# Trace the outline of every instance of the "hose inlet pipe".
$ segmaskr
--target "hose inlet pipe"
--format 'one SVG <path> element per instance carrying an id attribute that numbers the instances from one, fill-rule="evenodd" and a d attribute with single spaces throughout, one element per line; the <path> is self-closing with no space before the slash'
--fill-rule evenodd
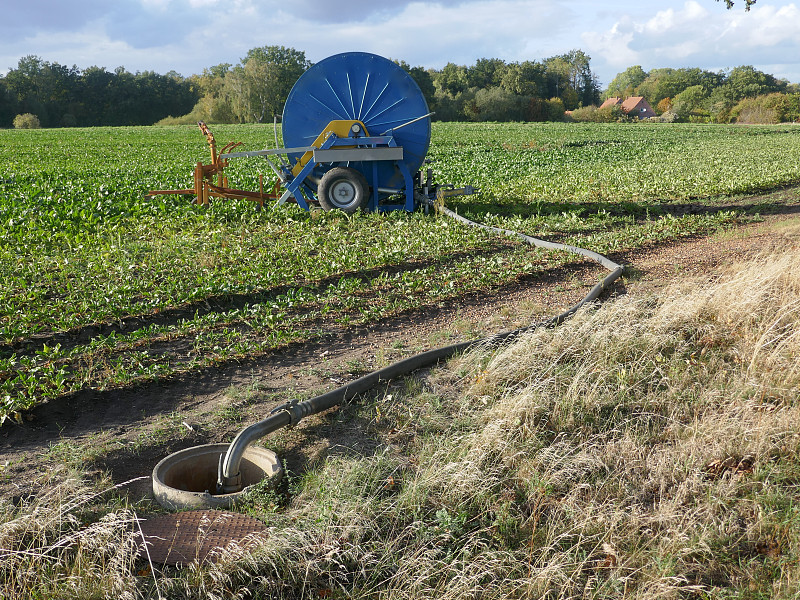
<path id="1" fill-rule="evenodd" d="M 498 333 L 481 339 L 458 343 L 424 352 L 397 362 L 329 392 L 302 402 L 292 401 L 278 407 L 265 419 L 248 426 L 237 434 L 224 456 L 220 459 L 217 480 L 217 494 L 235 493 L 241 490 L 240 466 L 245 450 L 255 441 L 286 426 L 295 425 L 302 419 L 341 404 L 371 389 L 381 382 L 393 379 L 446 359 L 454 355 L 480 345 L 495 346 L 509 341 L 526 332 L 540 328 L 556 326 L 570 317 L 583 306 L 597 299 L 601 293 L 623 274 L 624 267 L 597 253 L 573 246 L 543 240 L 505 229 L 484 225 L 470 220 L 445 207 L 439 207 L 440 212 L 464 224 L 517 238 L 531 245 L 547 249 L 566 251 L 586 257 L 600 264 L 610 271 L 581 301 L 566 311 L 547 320 L 512 331 Z"/>

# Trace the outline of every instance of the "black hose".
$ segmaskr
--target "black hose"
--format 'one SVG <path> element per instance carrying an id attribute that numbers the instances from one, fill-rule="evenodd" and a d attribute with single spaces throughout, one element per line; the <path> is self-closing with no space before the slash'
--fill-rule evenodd
<path id="1" fill-rule="evenodd" d="M 295 425 L 303 418 L 327 410 L 371 389 L 381 382 L 388 381 L 450 357 L 478 345 L 494 346 L 508 341 L 524 333 L 538 328 L 558 325 L 572 315 L 584 305 L 595 300 L 608 287 L 622 275 L 624 267 L 595 252 L 572 246 L 546 241 L 509 230 L 476 223 L 444 207 L 439 207 L 440 212 L 465 224 L 518 238 L 529 244 L 543 248 L 567 251 L 587 257 L 599 263 L 611 272 L 600 282 L 578 303 L 566 311 L 545 321 L 507 332 L 503 332 L 480 339 L 458 343 L 424 352 L 394 363 L 329 392 L 302 402 L 291 402 L 276 408 L 268 418 L 253 424 L 240 431 L 234 439 L 219 466 L 217 493 L 231 493 L 241 491 L 239 474 L 241 459 L 247 447 L 254 441 L 288 425 Z"/>

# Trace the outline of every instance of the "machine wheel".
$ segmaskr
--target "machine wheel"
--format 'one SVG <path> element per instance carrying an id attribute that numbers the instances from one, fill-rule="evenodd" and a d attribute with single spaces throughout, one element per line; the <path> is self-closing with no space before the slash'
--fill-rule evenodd
<path id="1" fill-rule="evenodd" d="M 335 167 L 323 175 L 318 186 L 318 198 L 321 206 L 326 210 L 338 209 L 350 215 L 367 206 L 369 195 L 369 187 L 365 177 L 357 170 L 345 167 Z"/>

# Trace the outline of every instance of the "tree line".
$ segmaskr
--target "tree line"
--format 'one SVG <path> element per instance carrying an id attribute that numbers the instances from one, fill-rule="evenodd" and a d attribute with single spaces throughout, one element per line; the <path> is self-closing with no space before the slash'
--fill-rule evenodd
<path id="1" fill-rule="evenodd" d="M 395 61 L 409 73 L 419 86 L 436 119 L 450 121 L 536 121 L 560 118 L 565 110 L 598 101 L 600 92 L 598 82 L 590 67 L 590 58 L 579 49 L 543 60 L 507 63 L 499 58 L 480 59 L 470 66 L 449 63 L 441 69 L 427 69 L 401 61 Z M 200 120 L 231 123 L 262 122 L 280 114 L 284 101 L 296 79 L 311 65 L 303 52 L 279 46 L 267 46 L 251 50 L 237 65 L 225 63 L 204 69 L 203 73 L 191 78 L 202 97 L 192 114 L 173 122 Z"/>
<path id="2" fill-rule="evenodd" d="M 749 66 L 740 66 L 727 71 L 714 72 L 695 68 L 661 68 L 645 72 L 641 66 L 634 66 L 617 75 L 602 94 L 587 54 L 579 49 L 539 61 L 507 62 L 497 58 L 481 58 L 471 65 L 446 64 L 442 69 L 427 69 L 396 60 L 417 83 L 438 121 L 494 121 L 625 120 L 618 107 L 598 112 L 597 107 L 605 97 L 644 96 L 664 121 L 773 122 L 800 120 L 800 87 Z M 227 63 L 214 66 L 191 78 L 202 97 L 191 114 L 171 122 L 190 122 L 198 120 L 232 123 L 261 122 L 281 113 L 284 101 L 297 77 L 311 65 L 302 51 L 273 46 L 253 49 L 235 66 Z"/>
<path id="3" fill-rule="evenodd" d="M 167 116 L 189 113 L 201 97 L 191 81 L 173 72 L 161 75 L 151 71 L 131 73 L 121 66 L 110 72 L 103 67 L 93 66 L 82 70 L 57 63 L 45 61 L 36 56 L 26 56 L 19 60 L 18 65 L 0 79 L 0 127 L 12 127 L 15 115 L 26 114 L 34 115 L 42 127 L 56 127 L 114 125 L 150 125 Z"/>
<path id="4" fill-rule="evenodd" d="M 578 49 L 540 61 L 528 61 L 507 63 L 497 58 L 480 58 L 471 67 L 449 63 L 439 70 L 411 69 L 401 63 L 419 83 L 429 103 L 439 119 L 450 121 L 533 121 L 562 120 L 564 111 L 596 103 L 600 97 L 599 83 L 590 66 L 590 57 Z"/>
<path id="5" fill-rule="evenodd" d="M 45 61 L 35 56 L 26 56 L 0 80 L 0 127 L 11 127 L 17 114 L 30 113 L 45 127 L 113 125 L 147 125 L 155 123 L 177 123 L 201 120 L 223 123 L 254 123 L 270 121 L 282 112 L 283 104 L 296 80 L 312 64 L 302 51 L 281 46 L 265 46 L 251 49 L 238 64 L 224 63 L 204 69 L 202 73 L 185 78 L 174 72 L 163 75 L 148 71 L 133 74 L 120 67 L 111 72 L 95 66 L 83 70 Z M 543 60 L 506 63 L 500 59 L 481 59 L 469 66 L 448 63 L 441 69 L 426 69 L 396 60 L 417 83 L 438 120 L 503 121 L 535 121 L 559 119 L 565 110 L 598 101 L 600 92 L 597 80 L 590 67 L 590 58 L 579 49 Z"/>
<path id="6" fill-rule="evenodd" d="M 637 64 L 616 75 L 604 93 L 604 97 L 620 97 L 643 96 L 659 115 L 666 115 L 670 120 L 726 123 L 734 121 L 750 120 L 756 116 L 752 113 L 752 106 L 763 104 L 779 108 L 772 116 L 776 122 L 800 120 L 800 112 L 795 108 L 800 98 L 800 85 L 776 78 L 749 65 L 735 67 L 727 72 L 721 71 L 715 72 L 694 68 L 660 68 L 647 71 Z M 743 110 L 748 118 L 743 119 Z"/>
<path id="7" fill-rule="evenodd" d="M 663 120 L 734 121 L 768 122 L 800 119 L 800 87 L 746 65 L 722 73 L 694 68 L 664 68 L 647 71 L 636 65 L 618 74 L 602 94 L 588 55 L 578 49 L 539 61 L 506 62 L 497 58 L 481 58 L 471 65 L 446 64 L 442 69 L 427 69 L 396 60 L 418 84 L 437 120 L 450 121 L 500 121 L 613 120 L 625 118 L 617 108 L 596 110 L 602 98 L 644 96 Z M 265 46 L 251 49 L 237 64 L 223 63 L 186 78 L 174 72 L 161 75 L 150 71 L 131 73 L 120 67 L 111 72 L 96 66 L 81 70 L 27 55 L 0 80 L 0 127 L 21 126 L 63 127 L 68 126 L 175 124 L 202 120 L 213 123 L 251 123 L 268 122 L 281 113 L 286 98 L 299 76 L 312 65 L 303 51 L 281 46 Z"/>

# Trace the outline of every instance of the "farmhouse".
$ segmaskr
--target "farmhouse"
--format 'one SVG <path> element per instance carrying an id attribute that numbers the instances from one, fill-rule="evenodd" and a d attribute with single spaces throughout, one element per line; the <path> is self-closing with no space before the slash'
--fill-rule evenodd
<path id="1" fill-rule="evenodd" d="M 656 114 L 647 100 L 643 97 L 639 96 L 629 97 L 624 100 L 618 97 L 611 97 L 604 101 L 600 108 L 609 106 L 620 105 L 622 112 L 629 116 L 641 119 L 656 116 Z"/>

